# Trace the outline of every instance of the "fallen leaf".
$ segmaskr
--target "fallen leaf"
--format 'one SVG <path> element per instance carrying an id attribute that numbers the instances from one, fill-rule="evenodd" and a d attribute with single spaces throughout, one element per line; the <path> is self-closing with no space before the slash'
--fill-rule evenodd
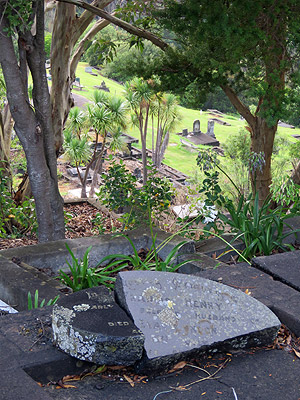
<path id="1" fill-rule="evenodd" d="M 204 392 L 200 395 L 202 396 L 206 394 L 206 392 Z"/>
<path id="2" fill-rule="evenodd" d="M 126 375 L 125 374 L 123 375 L 126 380 L 131 386 L 132 387 L 134 387 L 134 383 L 132 379 Z"/>
<path id="3" fill-rule="evenodd" d="M 76 386 L 68 384 L 64 385 L 64 388 L 78 388 Z"/>
<path id="4" fill-rule="evenodd" d="M 63 383 L 73 381 L 79 381 L 81 379 L 80 376 L 76 375 L 67 375 L 63 377 L 62 380 Z"/>
<path id="5" fill-rule="evenodd" d="M 110 366 L 109 369 L 112 370 L 118 370 L 123 369 L 126 367 L 122 366 Z"/>
<path id="6" fill-rule="evenodd" d="M 41 387 L 45 386 L 41 383 L 39 382 L 38 382 L 36 383 Z"/>
<path id="7" fill-rule="evenodd" d="M 189 388 L 187 388 L 181 385 L 179 386 L 173 387 L 169 387 L 172 389 L 178 391 L 186 391 L 191 389 Z"/>
<path id="8" fill-rule="evenodd" d="M 218 394 L 223 394 L 223 392 L 217 391 L 215 392 Z"/>
<path id="9" fill-rule="evenodd" d="M 293 350 L 297 357 L 300 358 L 300 352 L 296 351 L 293 347 Z"/>
<path id="10" fill-rule="evenodd" d="M 135 375 L 133 381 L 137 383 L 143 381 L 141 382 L 145 382 L 144 379 L 148 377 L 146 376 L 141 376 Z"/>
<path id="11" fill-rule="evenodd" d="M 184 368 L 187 363 L 186 361 L 182 361 L 182 362 L 177 363 L 172 369 L 167 372 L 171 373 L 173 372 L 181 369 Z"/>
<path id="12" fill-rule="evenodd" d="M 63 389 L 72 388 L 77 388 L 77 387 L 73 385 L 65 384 L 64 383 L 62 379 L 60 379 L 57 383 L 58 386 L 56 387 L 57 389 L 60 388 L 65 388 Z"/>

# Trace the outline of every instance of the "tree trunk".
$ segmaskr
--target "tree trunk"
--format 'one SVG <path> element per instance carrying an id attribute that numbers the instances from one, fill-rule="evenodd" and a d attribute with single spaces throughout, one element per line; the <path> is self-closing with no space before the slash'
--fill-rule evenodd
<path id="1" fill-rule="evenodd" d="M 83 42 L 81 42 L 78 51 L 74 53 L 73 60 L 71 61 L 72 52 L 76 43 L 92 21 L 95 15 L 86 10 L 79 18 L 76 15 L 76 9 L 75 5 L 66 4 L 58 2 L 56 9 L 52 38 L 51 61 L 51 68 L 52 82 L 51 93 L 52 119 L 54 130 L 56 152 L 58 154 L 63 142 L 63 129 L 70 110 L 74 104 L 74 100 L 71 91 L 73 83 L 75 79 L 75 73 L 80 57 L 84 48 Z M 92 4 L 101 8 L 111 3 L 113 0 L 95 0 Z M 86 35 L 86 40 L 90 40 L 100 29 L 104 28 L 108 24 L 102 23 L 98 23 L 98 29 L 92 28 L 94 34 Z"/>
<path id="2" fill-rule="evenodd" d="M 277 129 L 277 123 L 275 126 L 269 127 L 264 119 L 256 116 L 256 124 L 252 127 L 251 138 L 251 151 L 257 154 L 263 152 L 265 164 L 263 165 L 261 170 L 257 167 L 254 171 L 253 168 L 255 167 L 250 165 L 250 171 L 252 190 L 253 193 L 258 193 L 259 197 L 259 205 L 261 206 L 270 194 L 270 186 L 272 181 L 271 170 L 271 161 L 273 149 L 274 140 Z"/>
<path id="3" fill-rule="evenodd" d="M 102 144 L 100 154 L 99 154 L 95 165 L 92 182 L 90 190 L 89 197 L 94 197 L 95 192 L 95 188 L 98 184 L 98 174 L 100 174 L 102 173 L 102 169 L 103 163 L 102 161 L 105 149 L 107 137 L 107 132 L 104 133 Z"/>
<path id="4" fill-rule="evenodd" d="M 142 155 L 143 175 L 143 185 L 145 185 L 147 181 L 148 170 L 147 169 L 147 152 L 146 141 L 148 125 L 149 111 L 150 106 L 148 103 L 146 106 L 145 117 L 145 121 L 143 125 L 143 118 L 141 115 L 139 118 L 139 126 L 141 139 L 142 149 Z"/>
<path id="5" fill-rule="evenodd" d="M 76 11 L 74 6 L 58 3 L 56 9 L 52 37 L 51 60 L 51 74 L 52 80 L 51 95 L 52 120 L 53 124 L 56 152 L 58 154 L 63 142 L 63 136 L 62 131 L 70 109 L 74 105 L 74 101 L 71 92 L 72 83 L 70 77 L 70 59 L 73 48 L 73 32 L 76 19 Z"/>
<path id="6" fill-rule="evenodd" d="M 8 188 L 11 193 L 12 189 L 12 172 L 10 166 L 10 150 L 11 136 L 13 124 L 10 111 L 8 104 L 6 104 L 3 109 L 0 113 L 0 167 L 2 170 L 2 175 L 8 178 L 8 183 L 9 187 Z"/>
<path id="7" fill-rule="evenodd" d="M 32 37 L 30 32 L 22 35 L 22 39 L 33 78 L 35 112 L 31 106 L 28 97 L 27 88 L 24 84 L 25 81 L 20 72 L 11 37 L 7 36 L 6 30 L 9 24 L 1 8 L 0 37 L 0 60 L 6 85 L 8 102 L 15 124 L 15 130 L 25 152 L 29 177 L 35 202 L 38 225 L 38 233 L 39 241 L 42 242 L 64 238 L 64 226 L 63 203 L 58 191 L 56 171 L 56 157 L 54 149 L 53 134 L 50 115 L 50 102 L 45 67 L 44 44 L 44 2 L 37 2 L 37 30 L 36 37 Z"/>
<path id="8" fill-rule="evenodd" d="M 295 166 L 291 176 L 291 178 L 294 183 L 295 184 L 300 185 L 300 160 L 296 166 Z"/>
<path id="9" fill-rule="evenodd" d="M 169 142 L 169 131 L 167 131 L 162 141 L 157 159 L 156 167 L 159 169 L 161 166 L 164 156 L 166 150 Z"/>
<path id="10" fill-rule="evenodd" d="M 257 191 L 259 196 L 259 204 L 262 205 L 265 200 L 270 194 L 270 185 L 272 180 L 271 173 L 271 156 L 272 156 L 274 140 L 277 129 L 277 123 L 272 126 L 268 126 L 267 122 L 265 119 L 258 116 L 254 116 L 250 111 L 247 106 L 240 101 L 233 89 L 228 86 L 222 86 L 223 90 L 231 102 L 237 110 L 245 119 L 249 124 L 251 136 L 251 150 L 258 154 L 262 152 L 264 156 L 265 163 L 262 167 L 262 171 L 258 170 L 258 169 L 252 174 L 251 181 L 253 193 Z"/>
<path id="11" fill-rule="evenodd" d="M 23 203 L 26 199 L 26 198 L 30 198 L 32 197 L 32 193 L 28 175 L 28 173 L 25 173 L 22 178 L 22 180 L 18 187 L 18 188 L 14 196 L 14 201 L 17 206 Z"/>

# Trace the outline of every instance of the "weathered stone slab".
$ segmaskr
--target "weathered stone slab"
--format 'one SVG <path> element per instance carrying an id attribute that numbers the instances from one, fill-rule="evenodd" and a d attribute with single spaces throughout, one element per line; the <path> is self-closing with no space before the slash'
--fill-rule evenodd
<path id="1" fill-rule="evenodd" d="M 282 282 L 299 291 L 300 291 L 300 250 L 266 256 L 256 257 L 252 259 L 252 264 L 257 268 L 269 274 L 274 277 L 278 280 Z"/>
<path id="2" fill-rule="evenodd" d="M 137 369 L 146 371 L 152 368 L 158 369 L 167 367 L 171 364 L 187 357 L 196 356 L 205 352 L 213 352 L 218 350 L 229 351 L 236 349 L 270 344 L 274 340 L 280 326 L 280 321 L 266 306 L 242 292 L 213 281 L 193 276 L 186 276 L 170 273 L 145 271 L 119 272 L 116 284 L 115 291 L 118 301 L 132 317 L 135 324 L 143 333 L 145 337 L 145 356 Z"/>
<path id="3" fill-rule="evenodd" d="M 115 302 L 111 293 L 104 287 L 97 287 L 85 291 L 81 291 L 65 297 L 57 304 L 53 307 L 52 322 L 52 326 L 55 343 L 64 351 L 73 356 L 82 360 L 89 361 L 99 364 L 114 365 L 131 365 L 142 357 L 144 337 L 138 329 L 132 322 L 124 311 Z"/>

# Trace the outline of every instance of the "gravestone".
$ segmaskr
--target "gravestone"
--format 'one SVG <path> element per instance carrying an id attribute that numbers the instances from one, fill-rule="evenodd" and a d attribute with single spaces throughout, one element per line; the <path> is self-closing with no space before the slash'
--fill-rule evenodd
<path id="1" fill-rule="evenodd" d="M 193 125 L 193 132 L 195 133 L 199 133 L 200 131 L 200 121 L 198 120 L 194 120 Z"/>
<path id="2" fill-rule="evenodd" d="M 97 364 L 116 365 L 130 365 L 142 357 L 144 337 L 124 311 L 116 304 L 112 295 L 107 288 L 101 286 L 95 288 L 77 292 L 63 298 L 54 306 L 52 317 L 52 325 L 54 340 L 59 348 L 72 356 L 82 360 L 93 362 Z"/>
<path id="3" fill-rule="evenodd" d="M 182 136 L 188 136 L 188 129 L 186 128 L 185 127 L 182 131 Z"/>
<path id="4" fill-rule="evenodd" d="M 118 302 L 128 313 L 137 327 L 142 331 L 145 337 L 145 352 L 143 358 L 136 366 L 137 371 L 145 373 L 168 368 L 176 362 L 203 354 L 218 351 L 230 352 L 236 349 L 243 349 L 271 344 L 275 337 L 280 326 L 279 320 L 266 306 L 242 292 L 219 283 L 195 276 L 183 276 L 179 274 L 171 273 L 144 271 L 119 272 L 116 283 L 115 292 Z"/>
<path id="5" fill-rule="evenodd" d="M 100 87 L 99 85 L 99 89 L 107 92 L 110 92 L 110 90 L 106 85 L 105 81 L 102 81 Z"/>
<path id="6" fill-rule="evenodd" d="M 133 174 L 137 179 L 140 179 L 142 177 L 142 173 L 140 167 L 139 169 L 138 167 L 134 169 Z"/>
<path id="7" fill-rule="evenodd" d="M 77 168 L 68 168 L 67 170 L 68 174 L 72 177 L 78 177 L 78 173 Z M 84 178 L 85 174 L 85 169 L 79 167 L 79 171 L 82 178 Z M 86 182 L 89 183 L 92 181 L 92 178 L 90 173 L 89 172 L 87 178 Z"/>
<path id="8" fill-rule="evenodd" d="M 92 67 L 85 67 L 85 72 L 88 73 L 92 73 L 93 72 Z"/>
<path id="9" fill-rule="evenodd" d="M 78 176 L 78 172 L 76 168 L 68 168 L 67 170 L 68 174 L 72 177 L 74 177 Z"/>
<path id="10" fill-rule="evenodd" d="M 214 120 L 208 120 L 207 129 L 207 135 L 216 139 L 214 132 Z"/>

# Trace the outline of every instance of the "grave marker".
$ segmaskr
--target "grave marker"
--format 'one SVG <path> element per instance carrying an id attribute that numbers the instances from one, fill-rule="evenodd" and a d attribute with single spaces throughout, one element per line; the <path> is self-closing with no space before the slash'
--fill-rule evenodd
<path id="1" fill-rule="evenodd" d="M 116 365 L 130 365 L 142 357 L 144 337 L 124 311 L 116 304 L 112 295 L 105 286 L 95 287 L 95 288 L 77 292 L 70 296 L 66 296 L 55 305 L 53 309 L 52 320 L 52 325 L 54 340 L 60 349 L 73 356 L 79 359 L 93 362 L 97 364 Z"/>
<path id="2" fill-rule="evenodd" d="M 242 292 L 224 285 L 202 278 L 194 276 L 184 276 L 179 274 L 147 271 L 120 272 L 116 281 L 115 292 L 119 303 L 131 316 L 135 324 L 143 333 L 145 337 L 145 355 L 137 368 L 138 371 L 148 371 L 166 368 L 178 361 L 207 352 L 213 352 L 219 350 L 228 352 L 235 349 L 262 346 L 272 343 L 280 326 L 279 320 L 266 306 Z"/>
<path id="3" fill-rule="evenodd" d="M 193 132 L 195 133 L 199 133 L 200 131 L 200 121 L 198 120 L 194 120 L 193 125 Z"/>
<path id="4" fill-rule="evenodd" d="M 184 128 L 182 131 L 182 136 L 188 136 L 188 132 L 189 133 L 187 128 Z"/>
<path id="5" fill-rule="evenodd" d="M 216 138 L 214 132 L 214 120 L 208 120 L 207 127 L 207 135 L 211 137 Z"/>

